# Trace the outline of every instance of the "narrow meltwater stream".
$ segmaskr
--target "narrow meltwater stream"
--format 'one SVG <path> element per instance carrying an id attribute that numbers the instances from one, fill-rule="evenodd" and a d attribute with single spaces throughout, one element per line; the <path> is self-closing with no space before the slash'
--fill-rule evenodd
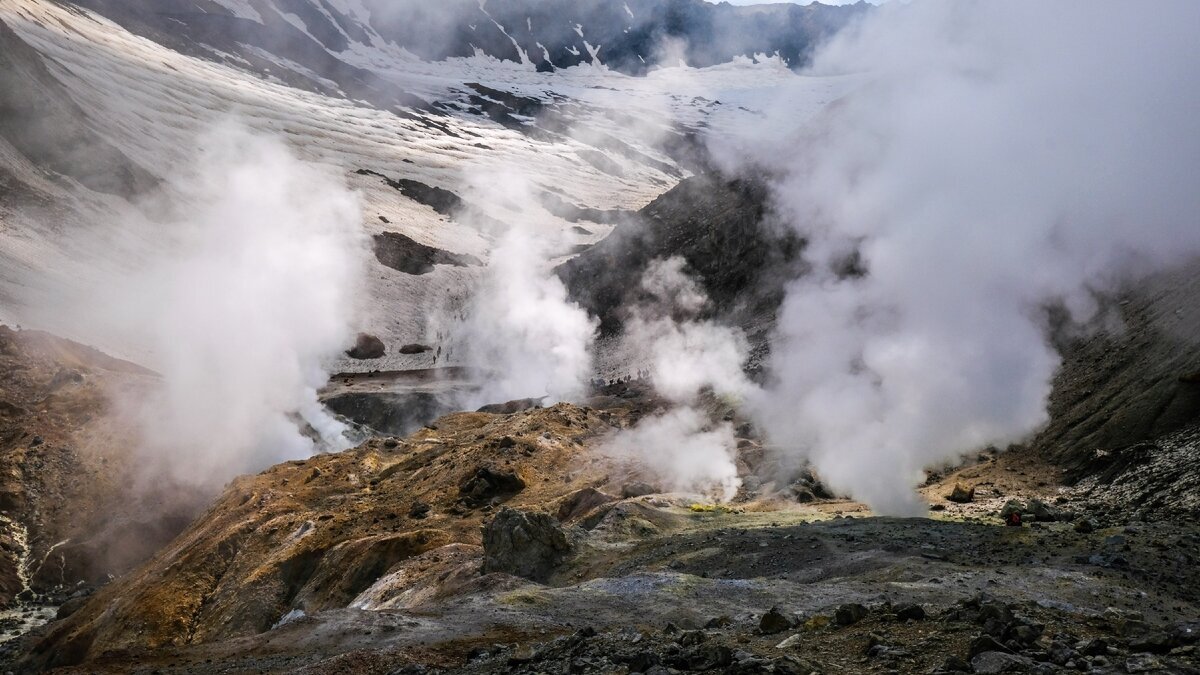
<path id="1" fill-rule="evenodd" d="M 68 543 L 69 539 L 58 542 L 49 548 L 38 564 L 36 569 L 31 569 L 32 564 L 28 528 L 22 523 L 4 514 L 0 514 L 0 527 L 5 528 L 15 545 L 17 558 L 16 572 L 21 588 L 10 607 L 0 611 L 0 644 L 10 641 L 54 619 L 59 607 L 43 603 L 43 598 L 32 589 L 31 582 L 50 557 L 54 550 Z"/>

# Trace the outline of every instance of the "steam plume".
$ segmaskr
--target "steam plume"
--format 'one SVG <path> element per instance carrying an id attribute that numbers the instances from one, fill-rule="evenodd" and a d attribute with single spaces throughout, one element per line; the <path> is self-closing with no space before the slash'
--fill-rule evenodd
<path id="1" fill-rule="evenodd" d="M 807 253 L 816 271 L 792 285 L 781 312 L 771 368 L 775 381 L 756 402 L 756 411 L 773 441 L 812 459 L 825 481 L 887 513 L 919 512 L 912 487 L 922 479 L 922 468 L 986 444 L 1022 440 L 1046 421 L 1045 405 L 1059 357 L 1045 339 L 1042 306 L 1060 300 L 1080 322 L 1096 314 L 1095 292 L 1128 275 L 1183 261 L 1200 251 L 1200 192 L 1194 188 L 1200 139 L 1200 53 L 1192 28 L 1200 23 L 1200 4 L 1182 1 L 1142 5 L 1114 2 L 926 2 L 885 6 L 817 53 L 814 74 L 864 73 L 865 85 L 832 107 L 819 124 L 798 133 L 779 117 L 772 128 L 793 138 L 744 138 L 742 147 L 723 154 L 731 166 L 763 163 L 783 177 L 775 185 L 779 208 L 811 242 Z M 856 251 L 866 275 L 846 275 L 845 260 Z"/>
<path id="2" fill-rule="evenodd" d="M 569 298 L 564 284 L 552 271 L 553 241 L 538 229 L 537 214 L 547 215 L 534 197 L 528 178 L 515 166 L 509 170 L 483 172 L 467 177 L 473 188 L 471 197 L 489 213 L 506 213 L 514 222 L 498 233 L 483 278 L 471 298 L 456 341 L 463 342 L 471 363 L 487 368 L 491 373 L 469 403 L 473 405 L 531 397 L 544 397 L 545 403 L 573 400 L 584 394 L 592 369 L 592 347 L 598 322 Z"/>
<path id="3" fill-rule="evenodd" d="M 120 316 L 124 326 L 138 326 L 151 352 L 150 365 L 163 375 L 163 391 L 141 411 L 149 462 L 161 463 L 181 480 L 208 484 L 279 461 L 308 456 L 315 443 L 299 431 L 295 414 L 314 429 L 322 449 L 345 449 L 344 428 L 317 403 L 316 390 L 328 378 L 323 363 L 350 343 L 364 256 L 358 201 L 334 172 L 299 161 L 279 140 L 255 135 L 229 122 L 201 136 L 196 164 L 173 182 L 178 194 L 170 220 L 159 225 L 173 234 L 175 246 L 136 273 L 113 284 L 106 310 Z"/>
<path id="4" fill-rule="evenodd" d="M 730 422 L 712 423 L 701 410 L 700 397 L 704 391 L 738 402 L 754 389 L 742 370 L 748 350 L 744 337 L 735 329 L 697 318 L 708 301 L 700 287 L 685 273 L 685 261 L 679 257 L 653 261 L 642 276 L 641 289 L 646 297 L 627 320 L 621 346 L 625 363 L 646 364 L 650 381 L 657 392 L 673 404 L 670 410 L 644 418 L 633 428 L 619 432 L 602 449 L 610 455 L 639 460 L 672 490 L 711 493 L 726 501 L 734 497 L 740 484 L 735 461 L 736 439 Z"/>

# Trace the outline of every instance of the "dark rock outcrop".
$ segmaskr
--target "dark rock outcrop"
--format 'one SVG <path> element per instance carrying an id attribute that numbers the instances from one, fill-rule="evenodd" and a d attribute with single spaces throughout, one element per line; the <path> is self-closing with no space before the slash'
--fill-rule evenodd
<path id="1" fill-rule="evenodd" d="M 365 176 L 374 176 L 380 178 L 388 185 L 414 201 L 428 206 L 438 213 L 445 216 L 452 216 L 465 206 L 465 202 L 456 194 L 443 188 L 428 185 L 416 180 L 403 178 L 394 179 L 377 172 L 366 169 L 359 169 L 354 173 Z"/>
<path id="2" fill-rule="evenodd" d="M 546 581 L 573 550 L 574 546 L 566 530 L 552 517 L 547 514 L 521 511 L 505 507 L 485 526 L 483 536 L 484 558 L 483 573 L 502 572 L 540 582 Z"/>
<path id="3" fill-rule="evenodd" d="M 527 398 L 511 400 L 503 403 L 487 404 L 478 408 L 477 412 L 493 414 L 511 414 L 531 409 L 540 408 L 545 397 L 540 397 L 536 398 Z"/>
<path id="4" fill-rule="evenodd" d="M 462 267 L 483 264 L 476 258 L 469 255 L 453 253 L 422 244 L 402 234 L 393 232 L 384 232 L 373 236 L 375 257 L 382 264 L 388 267 L 407 274 L 417 275 L 426 274 L 433 271 L 435 265 L 450 265 Z"/>
<path id="5" fill-rule="evenodd" d="M 428 392 L 397 393 L 349 392 L 323 398 L 322 403 L 332 411 L 381 434 L 390 435 L 405 435 L 454 408 L 454 402 L 450 397 Z"/>
<path id="6" fill-rule="evenodd" d="M 355 346 L 346 352 L 347 356 L 354 359 L 363 360 L 367 360 L 380 358 L 385 355 L 386 351 L 384 343 L 377 337 L 364 333 L 360 333 L 357 337 Z"/>
<path id="7" fill-rule="evenodd" d="M 781 633 L 790 629 L 797 624 L 792 618 L 785 614 L 778 607 L 773 607 L 760 618 L 759 625 L 759 632 L 765 635 L 771 635 Z"/>
<path id="8" fill-rule="evenodd" d="M 492 500 L 510 497 L 524 489 L 527 485 L 518 473 L 499 470 L 489 466 L 484 466 L 478 468 L 464 479 L 460 485 L 459 492 L 463 501 L 471 505 L 482 505 Z"/>
<path id="9" fill-rule="evenodd" d="M 571 298 L 600 319 L 602 334 L 618 334 L 625 317 L 621 313 L 640 298 L 637 284 L 629 281 L 638 279 L 652 260 L 680 255 L 710 300 L 709 314 L 740 326 L 757 327 L 770 320 L 783 297 L 784 284 L 804 271 L 800 255 L 804 242 L 794 234 L 770 222 L 768 186 L 760 182 L 748 180 L 725 181 L 711 174 L 687 179 L 638 212 L 638 217 L 618 227 L 609 237 L 558 268 L 558 273 L 570 290 Z"/>

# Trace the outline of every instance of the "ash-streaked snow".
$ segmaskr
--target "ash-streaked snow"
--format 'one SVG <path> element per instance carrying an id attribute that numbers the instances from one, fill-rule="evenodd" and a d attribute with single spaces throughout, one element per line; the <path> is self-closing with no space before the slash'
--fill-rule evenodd
<path id="1" fill-rule="evenodd" d="M 158 177 L 169 177 L 192 158 L 197 137 L 214 124 L 232 115 L 254 132 L 280 136 L 305 160 L 340 168 L 349 186 L 360 193 L 366 234 L 397 231 L 423 244 L 486 260 L 498 233 L 441 214 L 406 197 L 375 176 L 353 173 L 360 168 L 449 190 L 471 201 L 468 177 L 518 169 L 533 183 L 556 191 L 569 202 L 598 209 L 639 209 L 688 173 L 656 146 L 660 136 L 671 129 L 713 130 L 763 121 L 758 112 L 786 81 L 795 118 L 810 117 L 853 85 L 853 79 L 799 77 L 774 58 L 743 59 L 706 69 L 661 68 L 644 77 L 630 77 L 590 64 L 549 73 L 484 56 L 427 63 L 375 36 L 369 44 L 354 41 L 338 58 L 370 71 L 446 111 L 435 117 L 424 111 L 378 109 L 367 104 L 289 87 L 271 72 L 257 72 L 181 54 L 90 13 L 39 0 L 13 0 L 0 9 L 0 18 L 42 57 L 99 134 Z M 132 250 L 153 256 L 155 243 L 122 246 L 123 237 L 142 237 L 128 203 L 48 178 L 5 145 L 0 145 L 7 169 L 70 209 L 59 207 L 53 220 L 6 208 L 0 238 L 5 273 L 0 278 L 5 320 L 38 326 L 84 339 L 131 357 L 138 356 L 127 335 L 84 334 L 65 317 L 47 311 L 48 299 L 83 282 L 73 271 L 82 256 L 104 258 L 105 250 L 80 251 L 79 246 L 111 247 L 112 266 L 136 266 L 139 261 L 120 257 Z M 363 330 L 381 337 L 389 346 L 438 340 L 426 318 L 460 305 L 481 269 L 440 265 L 431 274 L 412 276 L 376 264 L 370 268 Z M 500 125 L 469 110 L 472 82 L 555 105 L 579 133 L 547 139 Z M 548 238 L 561 239 L 563 251 L 604 238 L 612 226 L 587 223 L 592 236 L 571 232 L 573 225 L 535 205 L 491 203 L 487 215 L 500 223 L 522 222 Z M 432 354 L 399 355 L 391 348 L 387 357 L 366 363 L 348 360 L 333 366 L 340 371 L 432 366 Z M 635 148 L 649 163 L 594 147 L 579 139 L 607 133 Z M 581 152 L 601 152 L 619 171 L 605 172 L 581 158 Z M 255 19 L 253 7 L 239 0 L 221 0 L 238 16 Z M 337 9 L 350 13 L 366 11 L 357 0 L 338 0 Z M 298 66 L 264 52 L 278 63 L 280 74 Z"/>

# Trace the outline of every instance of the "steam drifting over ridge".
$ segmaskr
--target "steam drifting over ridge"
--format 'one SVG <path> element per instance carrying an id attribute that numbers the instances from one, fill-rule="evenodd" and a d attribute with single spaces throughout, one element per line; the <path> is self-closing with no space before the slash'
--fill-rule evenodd
<path id="1" fill-rule="evenodd" d="M 253 134 L 235 123 L 225 122 L 200 135 L 197 162 L 172 180 L 177 195 L 170 199 L 170 216 L 158 227 L 169 228 L 175 243 L 149 264 L 104 284 L 106 320 L 117 320 L 125 331 L 135 327 L 142 333 L 133 338 L 149 349 L 148 364 L 163 375 L 163 391 L 151 400 L 137 403 L 148 467 L 172 473 L 177 479 L 207 487 L 279 461 L 307 457 L 315 448 L 339 450 L 349 447 L 344 427 L 317 402 L 316 391 L 328 378 L 324 363 L 351 342 L 365 255 L 358 200 L 334 172 L 301 161 L 278 139 Z M 302 434 L 300 424 L 310 426 L 316 440 Z"/>
<path id="2" fill-rule="evenodd" d="M 1099 312 L 1096 293 L 1133 274 L 1180 262 L 1200 252 L 1200 197 L 1194 181 L 1200 149 L 1200 52 L 1190 27 L 1200 24 L 1200 7 L 1188 2 L 1158 3 L 1153 10 L 1121 3 L 925 2 L 881 8 L 815 55 L 813 74 L 864 72 L 865 85 L 833 106 L 817 124 L 792 133 L 793 144 L 761 132 L 714 146 L 729 170 L 764 165 L 781 177 L 774 183 L 777 207 L 811 243 L 806 253 L 815 271 L 791 285 L 782 309 L 770 366 L 772 381 L 753 406 L 772 442 L 811 459 L 826 482 L 886 513 L 917 513 L 921 508 L 912 490 L 925 467 L 987 444 L 1020 441 L 1046 422 L 1045 405 L 1059 357 L 1046 339 L 1044 305 L 1062 302 L 1076 322 L 1087 322 Z M 857 254 L 866 275 L 846 274 L 845 260 Z M 770 131 L 788 127 L 778 114 Z"/>

